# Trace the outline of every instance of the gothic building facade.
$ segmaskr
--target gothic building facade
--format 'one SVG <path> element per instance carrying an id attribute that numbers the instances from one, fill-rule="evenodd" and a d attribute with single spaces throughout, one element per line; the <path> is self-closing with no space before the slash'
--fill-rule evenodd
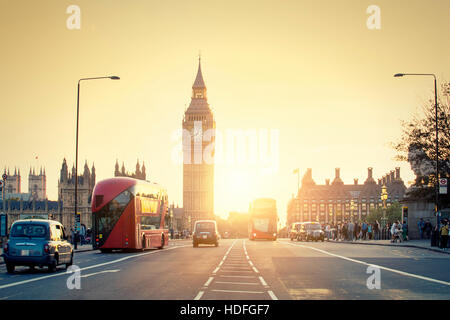
<path id="1" fill-rule="evenodd" d="M 30 168 L 28 179 L 28 193 L 22 193 L 21 182 L 21 178 L 20 169 L 15 168 L 14 175 L 10 174 L 10 170 L 5 168 L 4 172 L 7 176 L 5 183 L 5 199 L 16 199 L 33 200 L 38 201 L 47 199 L 47 192 L 45 167 L 43 170 L 41 167 L 39 174 L 37 174 L 35 168 Z"/>
<path id="2" fill-rule="evenodd" d="M 69 173 L 66 159 L 64 159 L 60 172 L 60 176 L 58 182 L 58 200 L 62 205 L 61 219 L 58 219 L 68 230 L 75 225 L 75 166 L 72 167 L 71 173 Z M 82 175 L 78 175 L 77 202 L 77 210 L 80 214 L 81 224 L 86 226 L 86 228 L 92 228 L 92 218 L 91 201 L 92 193 L 96 180 L 95 168 L 93 164 L 91 170 L 90 170 L 86 162 L 84 166 L 84 170 Z"/>
<path id="3" fill-rule="evenodd" d="M 293 222 L 314 221 L 318 221 L 322 223 L 335 223 L 351 219 L 356 220 L 364 219 L 368 215 L 370 211 L 383 205 L 381 199 L 382 186 L 386 186 L 388 195 L 387 206 L 390 206 L 393 202 L 397 202 L 403 199 L 406 190 L 406 186 L 400 176 L 400 168 L 396 167 L 395 171 L 392 171 L 377 181 L 373 178 L 373 169 L 369 167 L 367 177 L 363 184 L 358 184 L 358 179 L 354 179 L 354 184 L 345 184 L 340 177 L 340 169 L 336 167 L 334 180 L 330 183 L 330 179 L 326 179 L 325 185 L 317 185 L 312 177 L 312 169 L 308 169 L 302 180 L 302 185 L 298 192 L 298 194 L 289 201 L 287 213 L 287 224 L 289 225 Z"/>
<path id="4" fill-rule="evenodd" d="M 136 168 L 134 173 L 128 173 L 125 168 L 124 163 L 123 163 L 121 168 L 119 171 L 119 164 L 117 159 L 116 161 L 114 175 L 116 177 L 129 177 L 142 180 L 146 180 L 146 168 L 144 162 L 141 168 L 139 162 L 139 160 L 137 160 Z"/>
<path id="5" fill-rule="evenodd" d="M 207 89 L 202 74 L 200 58 L 199 60 L 198 71 L 192 89 L 192 93 L 190 105 L 185 112 L 182 123 L 183 133 L 183 204 L 185 224 L 191 231 L 196 220 L 205 219 L 214 219 L 214 162 L 212 157 L 214 156 L 215 130 L 216 125 L 213 113 L 207 101 Z"/>

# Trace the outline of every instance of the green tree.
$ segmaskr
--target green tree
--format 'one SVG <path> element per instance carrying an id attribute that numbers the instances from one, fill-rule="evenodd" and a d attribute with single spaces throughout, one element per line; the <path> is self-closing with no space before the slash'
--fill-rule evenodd
<path id="1" fill-rule="evenodd" d="M 395 202 L 390 205 L 390 206 L 386 208 L 386 222 L 389 223 L 393 223 L 394 221 L 401 220 L 402 212 L 402 206 L 399 202 Z M 382 223 L 383 211 L 384 210 L 382 207 L 378 207 L 380 208 L 372 209 L 367 217 L 367 221 L 372 224 L 376 219 L 380 224 Z"/>
<path id="2" fill-rule="evenodd" d="M 400 140 L 391 145 L 398 153 L 395 159 L 401 161 L 408 161 L 416 176 L 414 187 L 409 192 L 411 196 L 423 199 L 432 199 L 435 191 L 434 187 L 436 182 L 435 166 L 436 152 L 436 129 L 435 124 L 436 120 L 435 105 L 434 98 L 424 104 L 422 108 L 424 113 L 420 116 L 416 116 L 410 121 L 402 121 L 401 123 L 403 130 Z M 439 156 L 439 173 L 440 177 L 450 177 L 450 110 L 447 98 L 439 95 L 438 100 Z M 450 94 L 450 86 L 444 83 L 438 93 Z"/>

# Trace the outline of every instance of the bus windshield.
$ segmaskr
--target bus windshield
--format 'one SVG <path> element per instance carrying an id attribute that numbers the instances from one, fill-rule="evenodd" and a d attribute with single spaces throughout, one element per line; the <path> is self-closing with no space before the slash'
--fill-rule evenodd
<path id="1" fill-rule="evenodd" d="M 265 232 L 269 232 L 269 218 L 253 218 L 253 228 L 258 231 Z"/>

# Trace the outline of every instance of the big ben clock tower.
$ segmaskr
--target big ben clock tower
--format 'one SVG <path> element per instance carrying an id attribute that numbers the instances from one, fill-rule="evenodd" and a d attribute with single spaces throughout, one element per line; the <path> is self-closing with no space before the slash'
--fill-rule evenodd
<path id="1" fill-rule="evenodd" d="M 213 158 L 214 154 L 215 132 L 215 123 L 214 116 L 207 101 L 207 90 L 203 79 L 201 67 L 201 61 L 199 57 L 198 71 L 192 89 L 191 103 L 185 112 L 182 125 L 183 131 L 183 204 L 185 220 L 185 225 L 192 231 L 195 220 L 208 219 L 214 219 L 214 165 Z"/>

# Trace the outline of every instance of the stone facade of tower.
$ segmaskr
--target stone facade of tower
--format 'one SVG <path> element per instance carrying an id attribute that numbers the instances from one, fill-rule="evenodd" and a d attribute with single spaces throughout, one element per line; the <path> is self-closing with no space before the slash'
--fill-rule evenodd
<path id="1" fill-rule="evenodd" d="M 40 168 L 40 173 L 36 175 L 35 169 L 30 169 L 30 171 L 28 179 L 28 193 L 32 195 L 30 196 L 34 199 L 38 200 L 42 200 L 47 198 L 46 189 L 46 177 L 45 168 L 44 171 Z"/>
<path id="2" fill-rule="evenodd" d="M 15 168 L 14 173 L 14 175 L 10 175 L 9 167 L 7 171 L 5 167 L 4 174 L 7 174 L 7 179 L 5 182 L 5 187 L 4 185 L 5 191 L 5 198 L 7 198 L 12 195 L 21 193 L 21 181 L 20 168 L 17 172 L 17 168 Z"/>
<path id="3" fill-rule="evenodd" d="M 75 224 L 75 167 L 73 166 L 71 175 L 68 171 L 68 167 L 65 159 L 64 158 L 60 173 L 60 177 L 58 183 L 58 201 L 62 203 L 62 215 L 61 220 L 57 219 L 69 230 Z M 86 162 L 84 166 L 84 170 L 82 175 L 78 175 L 77 206 L 77 211 L 81 213 L 81 224 L 86 226 L 86 228 L 92 228 L 92 219 L 91 202 L 92 192 L 95 185 L 96 177 L 94 164 L 92 165 L 92 169 L 90 170 Z"/>
<path id="4" fill-rule="evenodd" d="M 146 180 L 146 168 L 144 162 L 141 168 L 138 161 L 140 160 L 137 160 L 136 168 L 135 173 L 128 173 L 125 168 L 124 164 L 123 162 L 122 167 L 119 171 L 119 164 L 117 160 L 116 161 L 114 175 L 116 177 L 129 177 L 142 180 Z"/>
<path id="5" fill-rule="evenodd" d="M 198 72 L 192 88 L 192 93 L 191 102 L 188 108 L 185 112 L 182 124 L 183 132 L 183 204 L 185 224 L 191 231 L 196 220 L 207 219 L 214 219 L 214 163 L 212 157 L 214 156 L 215 130 L 215 123 L 214 116 L 207 100 L 207 91 L 202 74 L 200 60 L 199 61 Z"/>

